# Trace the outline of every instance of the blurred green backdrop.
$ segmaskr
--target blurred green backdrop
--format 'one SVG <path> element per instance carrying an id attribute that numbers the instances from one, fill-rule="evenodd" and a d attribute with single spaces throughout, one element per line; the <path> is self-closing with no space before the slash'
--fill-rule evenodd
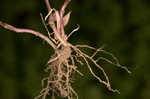
<path id="1" fill-rule="evenodd" d="M 120 95 L 108 91 L 104 85 L 98 83 L 98 81 L 91 76 L 85 65 L 78 68 L 84 73 L 85 77 L 80 77 L 78 74 L 74 76 L 74 81 L 73 86 L 79 95 L 79 99 L 144 99 L 150 99 L 150 59 L 150 1 L 148 0 L 72 0 L 67 10 L 72 10 L 71 19 L 66 29 L 67 33 L 68 33 L 76 27 L 76 24 L 79 24 L 81 28 L 71 37 L 69 41 L 74 44 L 88 44 L 97 48 L 105 44 L 105 50 L 109 51 L 119 58 L 121 64 L 123 64 L 129 68 L 133 72 L 129 76 L 125 71 L 106 63 L 102 64 L 109 76 L 113 87 L 118 89 L 122 92 Z M 41 80 L 45 75 L 44 71 L 45 65 L 51 54 L 53 53 L 52 48 L 47 45 L 44 41 L 39 38 L 26 34 L 16 34 L 15 32 L 9 31 L 1 27 L 0 28 L 0 99 L 33 99 L 37 95 L 38 95 L 41 89 Z M 16 27 L 29 28 L 42 32 L 44 35 L 46 32 L 42 24 L 40 17 L 40 11 L 43 15 L 47 15 L 47 10 L 45 6 L 44 0 L 0 0 L 0 20 L 16 26 Z M 51 0 L 54 7 L 59 8 L 64 0 Z"/>

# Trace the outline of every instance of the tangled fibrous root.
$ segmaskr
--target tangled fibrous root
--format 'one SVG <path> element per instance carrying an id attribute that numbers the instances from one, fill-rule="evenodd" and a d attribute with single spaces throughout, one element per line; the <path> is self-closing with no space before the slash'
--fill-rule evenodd
<path id="1" fill-rule="evenodd" d="M 44 86 L 45 79 L 46 81 L 46 87 L 41 91 L 39 96 L 35 98 L 43 97 L 42 98 L 42 99 L 46 99 L 46 96 L 49 95 L 50 90 L 52 93 L 52 98 L 54 98 L 54 95 L 55 93 L 60 96 L 64 97 L 68 97 L 68 99 L 73 99 L 73 94 L 77 96 L 77 94 L 71 86 L 71 77 L 73 70 L 76 71 L 82 75 L 77 69 L 77 68 L 74 63 L 73 57 L 71 55 L 71 51 L 72 51 L 70 47 L 64 47 L 60 49 L 56 51 L 56 52 L 51 58 L 48 62 L 48 67 L 47 65 L 46 71 L 49 72 L 49 76 L 43 79 L 42 82 L 42 86 Z"/>
<path id="2" fill-rule="evenodd" d="M 79 29 L 79 26 L 75 29 L 68 35 L 66 35 L 64 31 L 64 27 L 66 26 L 69 21 L 70 16 L 70 12 L 68 13 L 64 16 L 65 9 L 71 0 L 66 0 L 59 11 L 53 8 L 54 9 L 52 9 L 48 0 L 45 0 L 46 5 L 48 10 L 48 13 L 44 20 L 42 13 L 41 15 L 42 21 L 48 34 L 48 36 L 46 36 L 39 32 L 29 29 L 27 29 L 17 28 L 10 25 L 1 21 L 0 22 L 0 26 L 1 26 L 7 29 L 14 31 L 18 33 L 27 33 L 32 34 L 39 37 L 45 41 L 52 47 L 53 47 L 55 53 L 50 58 L 47 63 L 45 71 L 50 74 L 47 77 L 43 78 L 42 83 L 42 87 L 43 87 L 40 93 L 35 99 L 40 99 L 38 98 L 46 99 L 49 95 L 53 97 L 51 98 L 54 99 L 56 95 L 70 99 L 78 99 L 78 95 L 71 85 L 72 81 L 72 76 L 74 72 L 76 72 L 80 75 L 83 76 L 83 74 L 76 68 L 80 65 L 86 64 L 89 70 L 94 77 L 101 83 L 105 85 L 110 91 L 120 93 L 117 89 L 112 89 L 109 79 L 103 68 L 98 64 L 99 60 L 102 60 L 126 70 L 128 73 L 132 73 L 125 67 L 120 65 L 119 62 L 116 57 L 112 54 L 106 51 L 101 48 L 96 49 L 96 48 L 86 45 L 73 45 L 67 41 L 70 36 L 76 31 Z M 92 63 L 102 72 L 105 79 L 103 79 L 94 72 L 90 64 L 91 63 Z M 96 58 L 96 55 L 101 53 L 105 53 L 113 58 L 114 62 L 103 57 Z M 81 48 L 84 49 L 92 50 L 94 54 L 90 55 L 81 50 Z M 49 32 L 48 25 L 52 30 L 52 32 Z M 77 62 L 79 64 L 77 67 Z"/>
<path id="3" fill-rule="evenodd" d="M 115 90 L 111 88 L 110 82 L 108 77 L 103 68 L 97 63 L 99 60 L 103 60 L 113 65 L 115 65 L 126 70 L 129 74 L 131 72 L 125 67 L 121 66 L 116 58 L 111 53 L 107 52 L 101 48 L 97 49 L 96 48 L 85 45 L 77 45 L 75 46 L 71 45 L 67 47 L 64 47 L 56 52 L 56 54 L 52 56 L 48 62 L 48 66 L 46 69 L 47 72 L 49 72 L 49 76 L 43 79 L 42 82 L 42 86 L 44 86 L 44 82 L 46 79 L 46 86 L 40 93 L 40 94 L 36 99 L 40 97 L 42 97 L 42 99 L 46 99 L 46 96 L 50 94 L 48 93 L 51 92 L 52 98 L 53 99 L 54 99 L 54 94 L 64 97 L 66 97 L 69 99 L 75 99 L 72 97 L 76 96 L 76 99 L 78 99 L 78 96 L 74 89 L 72 88 L 71 84 L 71 80 L 73 72 L 74 71 L 78 73 L 82 76 L 84 75 L 78 70 L 76 64 L 75 66 L 75 62 L 77 62 L 81 65 L 83 65 L 85 63 L 87 64 L 88 68 L 93 76 L 101 83 L 103 83 L 110 91 L 120 93 L 119 91 L 115 89 Z M 91 67 L 89 63 L 90 60 L 103 74 L 105 78 L 105 80 L 103 80 L 98 76 L 95 74 Z M 94 59 L 95 56 L 101 52 L 110 55 L 116 61 L 114 62 L 113 62 L 103 57 L 99 57 L 98 59 Z M 81 51 L 79 48 L 87 48 L 90 50 L 94 50 L 94 53 L 90 56 Z M 84 62 L 80 60 L 81 58 L 85 61 Z M 76 53 L 71 53 L 74 52 Z"/>

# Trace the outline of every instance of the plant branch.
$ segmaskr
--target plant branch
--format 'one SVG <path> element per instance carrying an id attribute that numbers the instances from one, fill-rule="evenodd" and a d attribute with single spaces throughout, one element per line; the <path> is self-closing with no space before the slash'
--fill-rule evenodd
<path id="1" fill-rule="evenodd" d="M 51 11 L 51 7 L 49 1 L 50 0 L 45 0 L 46 6 L 48 10 L 48 12 Z"/>
<path id="2" fill-rule="evenodd" d="M 4 27 L 6 29 L 17 32 L 18 33 L 27 33 L 32 34 L 39 37 L 44 40 L 51 46 L 55 49 L 56 49 L 56 47 L 52 41 L 47 37 L 39 32 L 29 29 L 19 28 L 17 28 L 8 24 L 1 21 L 0 22 L 0 26 Z"/>

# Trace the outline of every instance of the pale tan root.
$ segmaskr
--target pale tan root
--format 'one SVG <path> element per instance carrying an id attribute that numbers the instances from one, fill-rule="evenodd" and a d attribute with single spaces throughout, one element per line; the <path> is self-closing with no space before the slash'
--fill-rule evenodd
<path id="1" fill-rule="evenodd" d="M 99 60 L 103 60 L 111 64 L 126 70 L 128 73 L 132 73 L 125 67 L 120 65 L 118 59 L 112 54 L 106 51 L 101 48 L 97 49 L 93 47 L 86 45 L 75 45 L 75 46 L 71 44 L 67 41 L 70 36 L 76 31 L 79 29 L 79 26 L 75 29 L 67 36 L 65 33 L 64 28 L 67 24 L 69 21 L 70 15 L 70 11 L 68 14 L 64 15 L 65 9 L 71 0 L 66 0 L 59 11 L 55 9 L 50 6 L 49 0 L 45 0 L 46 5 L 48 10 L 48 13 L 44 21 L 44 19 L 41 13 L 41 18 L 45 28 L 48 34 L 48 36 L 46 36 L 39 32 L 33 31 L 35 30 L 27 29 L 17 28 L 1 21 L 0 22 L 0 26 L 1 26 L 9 30 L 16 31 L 14 32 L 21 33 L 27 33 L 32 34 L 39 37 L 45 41 L 52 47 L 53 47 L 54 53 L 48 61 L 46 66 L 47 66 L 45 70 L 48 74 L 49 73 L 48 77 L 43 78 L 42 83 L 42 89 L 40 93 L 35 99 L 40 99 L 38 98 L 46 99 L 49 95 L 53 99 L 55 99 L 56 94 L 58 96 L 65 97 L 69 99 L 78 99 L 78 95 L 74 89 L 72 87 L 72 78 L 75 71 L 77 73 L 82 76 L 84 75 L 77 69 L 76 62 L 80 64 L 81 65 L 86 64 L 91 74 L 101 83 L 105 85 L 110 91 L 120 93 L 117 89 L 112 89 L 109 79 L 106 73 L 102 67 L 98 63 Z M 116 62 L 113 62 L 109 60 L 104 57 L 99 57 L 98 59 L 94 59 L 94 57 L 98 54 L 102 54 L 100 53 L 104 53 L 112 57 L 112 59 Z M 93 71 L 93 70 L 89 62 L 91 62 L 104 74 L 99 76 Z M 94 50 L 94 52 L 92 55 L 88 55 L 79 48 L 85 48 L 90 50 Z M 45 22 L 47 19 L 48 21 L 48 25 L 53 30 L 50 33 Z M 101 76 L 104 76 L 105 79 L 103 80 Z M 82 58 L 84 61 L 79 60 Z"/>

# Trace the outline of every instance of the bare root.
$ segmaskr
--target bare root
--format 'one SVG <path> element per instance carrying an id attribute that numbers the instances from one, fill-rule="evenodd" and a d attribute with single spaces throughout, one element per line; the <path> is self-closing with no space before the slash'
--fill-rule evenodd
<path id="1" fill-rule="evenodd" d="M 51 94 L 56 94 L 63 97 L 67 97 L 69 99 L 73 99 L 74 95 L 77 97 L 77 99 L 78 99 L 78 96 L 76 92 L 74 90 L 71 85 L 72 72 L 75 71 L 76 71 L 80 74 L 82 75 L 83 74 L 78 71 L 76 66 L 75 65 L 73 58 L 71 54 L 72 51 L 70 47 L 66 47 L 64 48 L 63 48 L 57 51 L 57 54 L 52 57 L 49 61 L 48 66 L 46 69 L 47 72 L 49 72 L 49 77 L 44 78 L 42 81 L 42 86 L 45 86 L 44 83 L 46 80 L 46 87 L 41 90 L 40 95 L 36 97 L 36 99 L 42 97 L 42 99 L 45 99 L 47 95 L 48 96 L 50 91 L 53 93 Z"/>
<path id="2" fill-rule="evenodd" d="M 89 70 L 93 76 L 94 77 L 101 83 L 105 85 L 110 91 L 120 93 L 117 89 L 112 89 L 109 79 L 105 71 L 104 70 L 98 63 L 99 60 L 103 60 L 111 64 L 126 70 L 129 73 L 131 73 L 127 68 L 120 65 L 119 62 L 116 57 L 112 54 L 103 50 L 103 48 L 96 49 L 96 48 L 86 45 L 75 45 L 75 46 L 71 44 L 67 41 L 70 36 L 76 31 L 80 28 L 79 27 L 75 29 L 67 36 L 65 33 L 64 28 L 67 24 L 69 20 L 70 16 L 70 12 L 64 16 L 65 9 L 71 0 L 66 0 L 59 11 L 53 8 L 52 9 L 48 0 L 45 0 L 46 5 L 48 10 L 48 14 L 47 15 L 44 19 L 41 13 L 41 15 L 42 21 L 46 30 L 48 34 L 48 36 L 46 36 L 39 32 L 29 29 L 25 29 L 17 28 L 5 23 L 0 21 L 0 26 L 1 26 L 7 29 L 20 33 L 29 33 L 39 37 L 44 40 L 51 46 L 52 46 L 55 52 L 50 58 L 47 63 L 47 66 L 45 70 L 50 75 L 42 79 L 42 87 L 43 87 L 40 93 L 35 99 L 40 99 L 38 98 L 46 99 L 49 95 L 54 99 L 56 95 L 63 97 L 67 97 L 69 99 L 74 99 L 74 98 L 78 99 L 78 95 L 74 89 L 72 87 L 72 76 L 74 72 L 76 72 L 80 75 L 83 76 L 83 75 L 78 69 L 76 65 L 76 61 L 77 62 L 81 65 L 86 64 Z M 102 77 L 103 76 L 106 78 L 104 80 L 98 75 L 94 72 L 89 62 L 91 62 L 103 73 Z M 115 61 L 116 62 L 113 62 L 103 57 L 99 57 L 98 59 L 94 59 L 94 57 L 98 54 L 102 54 L 100 53 L 104 53 L 111 56 Z M 93 50 L 94 52 L 91 56 L 83 52 L 80 48 L 85 48 L 89 50 Z M 48 25 L 53 30 L 50 33 L 45 22 L 48 18 Z M 83 61 L 79 60 L 81 59 L 85 60 Z"/>

